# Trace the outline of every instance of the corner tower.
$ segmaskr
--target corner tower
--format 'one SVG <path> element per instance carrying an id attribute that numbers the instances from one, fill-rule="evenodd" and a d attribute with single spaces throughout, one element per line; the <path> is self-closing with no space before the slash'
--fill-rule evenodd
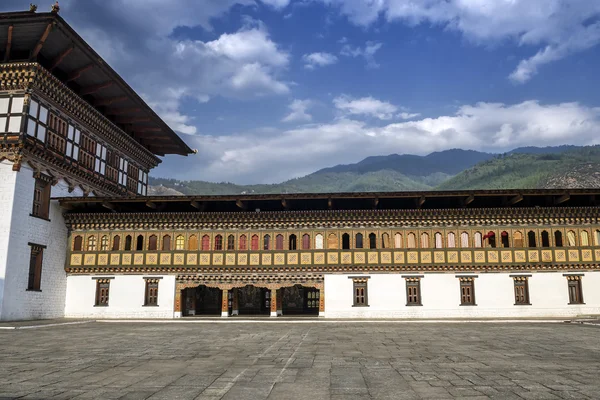
<path id="1" fill-rule="evenodd" d="M 167 154 L 187 155 L 193 152 L 140 97 L 59 15 L 57 5 L 48 13 L 22 12 L 0 13 L 0 320 L 60 317 L 64 315 L 66 279 L 64 268 L 68 232 L 59 205 L 53 198 L 68 196 L 107 196 L 126 197 L 147 195 L 148 172 L 162 161 L 158 158 Z"/>

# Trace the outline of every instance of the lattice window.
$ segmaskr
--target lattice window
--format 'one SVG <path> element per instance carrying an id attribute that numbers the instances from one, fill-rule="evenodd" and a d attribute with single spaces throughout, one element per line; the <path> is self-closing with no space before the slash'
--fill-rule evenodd
<path id="1" fill-rule="evenodd" d="M 461 305 L 475 305 L 475 288 L 474 284 L 475 278 L 471 277 L 460 277 L 459 279 L 460 283 Z"/>
<path id="2" fill-rule="evenodd" d="M 582 284 L 581 275 L 568 275 L 566 276 L 568 283 L 569 304 L 584 304 L 583 297 L 582 288 Z"/>
<path id="3" fill-rule="evenodd" d="M 162 239 L 162 251 L 170 251 L 171 249 L 171 236 L 169 235 L 164 235 Z"/>
<path id="4" fill-rule="evenodd" d="M 519 231 L 515 231 L 517 232 L 514 232 L 514 246 L 517 247 L 524 247 L 524 244 L 523 233 Z"/>
<path id="5" fill-rule="evenodd" d="M 148 239 L 148 249 L 149 251 L 153 251 L 157 250 L 158 246 L 158 240 L 157 236 L 153 234 L 154 235 L 150 235 Z"/>
<path id="6" fill-rule="evenodd" d="M 103 235 L 101 238 L 100 243 L 100 250 L 103 251 L 108 251 L 109 239 L 107 235 Z"/>
<path id="7" fill-rule="evenodd" d="M 403 247 L 403 238 L 401 233 L 396 233 L 394 236 L 394 246 L 397 250 L 398 249 Z"/>
<path id="8" fill-rule="evenodd" d="M 456 237 L 454 233 L 453 232 L 449 232 L 447 235 L 447 247 L 450 248 L 455 248 L 456 246 Z"/>
<path id="9" fill-rule="evenodd" d="M 203 235 L 201 243 L 201 250 L 204 251 L 209 251 L 210 249 L 210 239 L 209 235 Z"/>
<path id="10" fill-rule="evenodd" d="M 43 251 L 45 246 L 38 245 L 34 244 L 30 244 L 31 249 L 28 282 L 27 290 L 37 291 L 41 290 L 41 280 L 43 260 Z"/>
<path id="11" fill-rule="evenodd" d="M 580 245 L 583 246 L 589 246 L 589 235 L 587 231 L 583 230 L 580 233 Z"/>
<path id="12" fill-rule="evenodd" d="M 469 236 L 468 232 L 462 232 L 461 235 L 461 248 L 469 248 Z"/>
<path id="13" fill-rule="evenodd" d="M 87 251 L 96 251 L 97 247 L 96 237 L 95 236 L 91 236 L 88 238 Z"/>
<path id="14" fill-rule="evenodd" d="M 32 215 L 41 218 L 48 219 L 49 215 L 49 211 L 51 192 L 51 185 L 47 178 L 36 178 L 35 182 L 34 191 L 33 203 L 32 208 Z"/>
<path id="15" fill-rule="evenodd" d="M 239 250 L 247 250 L 247 236 L 245 235 L 241 235 L 239 239 Z"/>
<path id="16" fill-rule="evenodd" d="M 481 248 L 483 244 L 483 237 L 481 232 L 476 232 L 474 235 L 474 247 L 477 248 Z"/>
<path id="17" fill-rule="evenodd" d="M 436 249 L 440 249 L 443 248 L 443 238 L 441 233 L 440 232 L 436 232 L 434 235 L 434 244 Z"/>
<path id="18" fill-rule="evenodd" d="M 147 172 L 143 171 L 144 170 L 139 169 L 138 173 L 137 194 L 144 196 L 147 194 L 148 176 Z"/>
<path id="19" fill-rule="evenodd" d="M 430 247 L 429 236 L 429 234 L 425 232 L 424 231 L 421 235 L 421 248 L 422 248 L 426 249 Z"/>
<path id="20" fill-rule="evenodd" d="M 218 234 L 220 235 L 216 235 L 214 241 L 214 250 L 219 251 L 223 250 L 223 239 L 222 235 Z"/>
<path id="21" fill-rule="evenodd" d="M 323 235 L 319 233 L 315 235 L 315 249 L 323 249 L 324 247 L 324 239 Z"/>
<path id="22" fill-rule="evenodd" d="M 408 234 L 407 239 L 407 246 L 409 249 L 413 249 L 416 248 L 416 237 L 415 233 L 412 233 L 412 232 Z"/>
<path id="23" fill-rule="evenodd" d="M 109 298 L 110 283 L 110 279 L 97 279 L 96 284 L 96 299 L 95 306 L 108 306 Z"/>
<path id="24" fill-rule="evenodd" d="M 184 250 L 185 248 L 185 239 L 183 235 L 178 235 L 176 238 L 176 244 L 175 249 L 178 250 Z"/>
<path id="25" fill-rule="evenodd" d="M 81 235 L 76 235 L 73 242 L 73 251 L 82 251 L 83 243 L 83 239 Z"/>
<path id="26" fill-rule="evenodd" d="M 304 234 L 302 237 L 302 249 L 304 250 L 308 250 L 311 248 L 310 243 L 311 243 L 310 236 L 309 234 Z"/>
<path id="27" fill-rule="evenodd" d="M 97 143 L 96 146 L 95 159 L 94 172 L 102 174 L 100 175 L 105 175 L 106 171 L 107 149 L 103 144 Z"/>
<path id="28" fill-rule="evenodd" d="M 421 297 L 420 278 L 416 277 L 414 278 L 406 278 L 407 306 L 421 306 L 422 304 Z"/>
<path id="29" fill-rule="evenodd" d="M 81 135 L 80 158 L 80 164 L 86 168 L 90 170 L 94 170 L 95 163 L 96 141 L 92 139 L 88 134 L 82 133 Z"/>
<path id="30" fill-rule="evenodd" d="M 158 299 L 159 279 L 146 279 L 145 286 L 145 299 L 144 306 L 158 306 Z"/>
<path id="31" fill-rule="evenodd" d="M 127 188 L 130 192 L 137 193 L 138 184 L 139 168 L 131 163 L 128 163 L 128 174 L 126 184 Z"/>
<path id="32" fill-rule="evenodd" d="M 275 244 L 276 250 L 283 250 L 284 246 L 284 237 L 282 234 L 278 234 L 276 237 Z"/>
<path id="33" fill-rule="evenodd" d="M 68 126 L 66 148 L 66 156 L 76 161 L 80 160 L 79 159 L 79 149 L 81 137 L 81 133 L 80 130 L 69 124 Z"/>
<path id="34" fill-rule="evenodd" d="M 361 249 L 364 247 L 363 238 L 363 234 L 361 233 L 357 233 L 355 236 L 355 248 L 360 249 Z"/>
<path id="35" fill-rule="evenodd" d="M 530 305 L 529 294 L 528 281 L 528 277 L 524 276 L 513 276 L 514 287 L 515 301 L 515 305 Z"/>
<path id="36" fill-rule="evenodd" d="M 0 133 L 21 133 L 21 126 L 24 102 L 24 97 L 2 97 L 0 100 Z"/>
<path id="37" fill-rule="evenodd" d="M 26 131 L 27 135 L 35 138 L 41 142 L 46 143 L 47 134 L 48 110 L 49 109 L 32 99 L 29 108 L 29 114 Z M 1 103 L 3 99 L 0 99 L 0 132 L 2 132 L 4 127 L 2 113 L 2 107 Z"/>
<path id="38" fill-rule="evenodd" d="M 353 297 L 354 301 L 353 306 L 358 307 L 363 307 L 368 306 L 368 278 L 353 278 L 353 291 L 354 295 Z"/>
<path id="39" fill-rule="evenodd" d="M 193 251 L 198 250 L 198 240 L 196 235 L 192 235 L 189 237 L 188 244 L 188 250 Z"/>

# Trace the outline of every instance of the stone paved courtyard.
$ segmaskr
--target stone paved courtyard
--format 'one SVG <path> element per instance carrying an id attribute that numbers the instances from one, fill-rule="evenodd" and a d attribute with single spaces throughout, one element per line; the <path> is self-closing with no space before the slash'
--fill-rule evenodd
<path id="1" fill-rule="evenodd" d="M 52 326 L 36 329 L 0 330 L 0 398 L 46 399 L 50 398 L 155 399 L 444 399 L 462 398 L 535 399 L 600 398 L 600 327 L 566 324 L 458 323 L 447 324 L 375 322 L 278 324 L 254 323 L 109 323 L 96 322 L 77 325 Z"/>

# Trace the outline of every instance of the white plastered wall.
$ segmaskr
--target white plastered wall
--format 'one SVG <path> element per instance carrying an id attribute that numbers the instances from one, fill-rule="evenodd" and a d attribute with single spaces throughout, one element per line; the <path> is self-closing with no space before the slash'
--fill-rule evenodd
<path id="1" fill-rule="evenodd" d="M 67 279 L 66 303 L 65 316 L 76 318 L 173 318 L 174 312 L 175 276 L 139 275 L 70 275 Z M 144 277 L 156 278 L 160 278 L 158 293 L 158 306 L 144 306 L 145 294 L 145 282 Z M 110 285 L 108 306 L 95 306 L 96 294 L 96 278 L 107 278 L 111 278 Z"/>
<path id="2" fill-rule="evenodd" d="M 49 221 L 31 216 L 35 182 L 33 171 L 27 164 L 23 164 L 19 172 L 12 171 L 12 163 L 4 161 L 0 165 L 0 178 L 2 193 L 0 197 L 0 216 L 2 224 L 0 228 L 0 310 L 0 320 L 40 319 L 64 317 L 64 312 L 66 285 L 65 260 L 68 233 L 62 214 L 62 210 L 56 201 L 50 201 Z M 41 291 L 27 291 L 29 274 L 30 248 L 29 243 L 46 246 L 43 255 L 41 283 Z M 83 194 L 80 188 L 69 193 L 67 184 L 61 180 L 51 190 L 51 197 L 79 196 Z"/>
<path id="3" fill-rule="evenodd" d="M 406 289 L 404 277 L 411 274 L 371 274 L 368 283 L 368 307 L 353 307 L 353 281 L 349 277 L 361 275 L 325 275 L 325 316 L 332 318 L 507 318 L 572 317 L 580 315 L 600 314 L 600 271 L 584 272 L 582 282 L 584 305 L 569 305 L 567 281 L 562 272 L 532 273 L 529 281 L 530 305 L 515 305 L 513 280 L 508 273 L 475 274 L 475 294 L 476 306 L 460 306 L 459 280 L 455 274 L 430 273 L 421 275 L 421 284 L 422 306 L 406 306 Z M 469 274 L 457 274 L 463 276 Z"/>

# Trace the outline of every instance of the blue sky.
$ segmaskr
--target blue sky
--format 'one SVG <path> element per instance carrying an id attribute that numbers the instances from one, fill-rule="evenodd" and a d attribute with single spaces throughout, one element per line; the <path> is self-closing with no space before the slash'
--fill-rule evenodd
<path id="1" fill-rule="evenodd" d="M 456 147 L 495 152 L 527 145 L 600 144 L 600 45 L 600 0 L 120 0 L 63 0 L 60 14 L 137 90 L 198 154 L 185 158 L 170 155 L 152 175 L 180 178 L 243 183 L 272 183 L 300 176 L 334 164 L 357 162 L 368 156 L 401 153 L 423 154 Z M 28 9 L 29 1 L 3 0 L 0 10 Z"/>

